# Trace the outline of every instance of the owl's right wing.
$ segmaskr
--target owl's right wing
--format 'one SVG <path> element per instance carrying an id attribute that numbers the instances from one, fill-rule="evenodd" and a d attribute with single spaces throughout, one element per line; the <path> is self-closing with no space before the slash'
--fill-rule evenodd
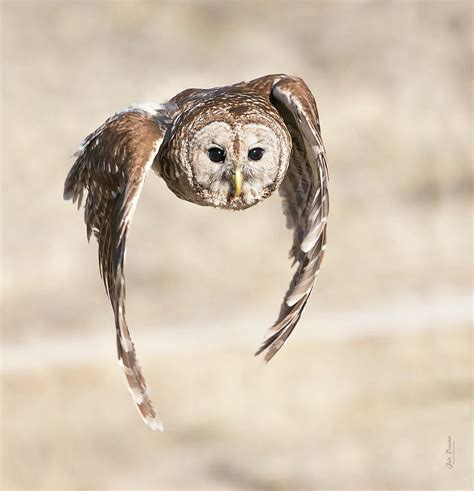
<path id="1" fill-rule="evenodd" d="M 87 192 L 84 215 L 88 239 L 94 234 L 98 242 L 99 262 L 100 272 L 114 312 L 119 362 L 125 373 L 130 392 L 144 421 L 153 429 L 162 429 L 162 424 L 158 417 L 147 392 L 146 384 L 140 368 L 125 316 L 125 289 L 124 266 L 128 230 L 146 177 L 153 163 L 170 123 L 170 107 L 164 105 L 157 108 L 132 108 L 111 117 L 101 126 L 84 140 L 76 154 L 77 158 L 66 179 L 64 189 L 64 198 L 74 200 L 80 208 L 85 192 Z"/>
<path id="2" fill-rule="evenodd" d="M 283 75 L 263 77 L 253 82 L 258 90 L 265 91 L 283 119 L 290 133 L 292 140 L 291 160 L 285 177 L 279 189 L 287 222 L 287 227 L 293 230 L 293 244 L 290 255 L 298 265 L 281 307 L 279 316 L 271 328 L 271 331 L 256 354 L 266 351 L 265 361 L 269 361 L 282 346 L 297 324 L 307 304 L 320 268 L 326 244 L 326 230 L 329 207 L 328 186 L 328 172 L 325 157 L 325 151 L 321 136 L 318 113 L 315 100 L 306 84 L 300 78 Z"/>

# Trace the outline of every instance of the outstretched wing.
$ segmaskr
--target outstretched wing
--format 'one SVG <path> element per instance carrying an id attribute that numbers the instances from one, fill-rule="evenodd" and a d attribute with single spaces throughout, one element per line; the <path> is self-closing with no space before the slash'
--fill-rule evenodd
<path id="1" fill-rule="evenodd" d="M 158 151 L 170 121 L 166 105 L 155 110 L 132 108 L 113 116 L 84 140 L 76 154 L 77 158 L 65 181 L 64 199 L 72 199 L 80 208 L 85 192 L 87 191 L 84 214 L 88 239 L 93 235 L 98 239 L 99 262 L 100 272 L 114 311 L 119 361 L 125 373 L 130 392 L 144 421 L 154 430 L 163 428 L 147 392 L 146 384 L 137 360 L 136 354 L 125 317 L 125 290 L 124 267 L 127 234 L 143 184 Z"/>
<path id="2" fill-rule="evenodd" d="M 262 79 L 261 86 L 270 89 L 270 100 L 282 117 L 292 137 L 292 152 L 289 167 L 279 191 L 282 198 L 283 209 L 287 220 L 287 227 L 293 229 L 293 244 L 290 255 L 298 265 L 286 295 L 278 318 L 271 328 L 270 335 L 266 338 L 256 354 L 266 351 L 265 361 L 269 361 L 282 346 L 297 324 L 306 306 L 320 268 L 326 244 L 326 230 L 329 207 L 328 190 L 328 173 L 325 157 L 325 151 L 321 136 L 317 107 L 314 98 L 306 84 L 299 78 L 280 75 Z"/>

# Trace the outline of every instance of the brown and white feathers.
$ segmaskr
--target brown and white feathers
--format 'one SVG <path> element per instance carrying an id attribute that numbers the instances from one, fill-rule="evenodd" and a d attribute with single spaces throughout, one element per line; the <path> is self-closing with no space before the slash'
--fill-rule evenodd
<path id="1" fill-rule="evenodd" d="M 84 140 L 76 154 L 77 158 L 65 181 L 64 198 L 74 200 L 80 206 L 87 191 L 84 214 L 88 239 L 93 234 L 98 241 L 100 271 L 114 312 L 119 362 L 124 370 L 131 394 L 144 421 L 153 429 L 164 429 L 149 398 L 126 320 L 124 267 L 127 233 L 147 174 L 152 167 L 179 198 L 201 205 L 230 209 L 246 209 L 269 196 L 278 188 L 282 199 L 288 227 L 293 229 L 293 244 L 290 255 L 298 265 L 281 307 L 279 316 L 256 354 L 264 353 L 268 362 L 282 346 L 297 324 L 306 306 L 319 270 L 325 249 L 328 208 L 328 175 L 316 104 L 310 90 L 301 79 L 284 75 L 269 75 L 249 82 L 211 89 L 187 89 L 165 104 L 148 104 L 129 108 L 114 115 Z"/>

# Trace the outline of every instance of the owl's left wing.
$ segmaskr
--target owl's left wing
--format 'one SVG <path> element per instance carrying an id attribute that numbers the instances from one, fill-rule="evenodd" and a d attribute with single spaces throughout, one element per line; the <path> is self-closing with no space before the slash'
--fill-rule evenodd
<path id="1" fill-rule="evenodd" d="M 125 316 L 125 289 L 124 266 L 126 247 L 126 240 L 133 215 L 146 177 L 158 152 L 170 122 L 170 112 L 166 105 L 155 109 L 136 107 L 116 114 L 86 138 L 76 154 L 77 158 L 66 179 L 64 189 L 64 199 L 71 199 L 80 206 L 84 195 L 87 191 L 84 214 L 88 239 L 93 235 L 97 238 L 99 249 L 99 260 L 100 272 L 114 311 L 119 361 L 126 376 L 130 392 L 143 419 L 153 429 L 162 429 L 162 424 L 157 415 L 148 394 L 144 377 L 140 368 Z"/>
<path id="2" fill-rule="evenodd" d="M 269 91 L 270 102 L 274 105 L 283 119 L 292 137 L 292 152 L 288 171 L 279 189 L 283 204 L 283 209 L 287 219 L 287 227 L 293 230 L 293 245 L 289 255 L 299 264 L 283 301 L 278 319 L 271 328 L 270 335 L 266 338 L 256 354 L 266 351 L 265 361 L 269 361 L 282 346 L 297 324 L 305 308 L 312 291 L 316 277 L 319 272 L 326 244 L 326 230 L 329 207 L 328 188 L 328 172 L 325 157 L 325 151 L 321 136 L 317 107 L 313 96 L 306 84 L 300 78 L 278 75 L 256 80 L 257 87 Z"/>

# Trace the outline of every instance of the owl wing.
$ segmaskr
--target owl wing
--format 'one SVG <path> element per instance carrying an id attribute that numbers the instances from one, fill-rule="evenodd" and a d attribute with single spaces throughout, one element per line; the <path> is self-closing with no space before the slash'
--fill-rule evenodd
<path id="1" fill-rule="evenodd" d="M 98 241 L 99 269 L 114 311 L 119 362 L 125 373 L 130 392 L 144 421 L 153 429 L 163 429 L 162 424 L 158 417 L 147 392 L 146 384 L 140 368 L 125 316 L 125 288 L 124 267 L 127 234 L 145 179 L 159 149 L 170 122 L 168 109 L 164 106 L 155 110 L 132 108 L 113 116 L 84 140 L 76 154 L 77 158 L 66 179 L 64 189 L 64 199 L 72 199 L 80 208 L 85 191 L 87 191 L 84 216 L 89 240 L 93 234 Z"/>
<path id="2" fill-rule="evenodd" d="M 325 157 L 325 151 L 321 136 L 317 107 L 314 98 L 306 84 L 299 78 L 278 75 L 273 77 L 265 77 L 259 82 L 260 86 L 270 90 L 270 100 L 284 120 L 292 139 L 292 152 L 288 171 L 279 189 L 288 228 L 293 229 L 293 244 L 290 255 L 298 265 L 283 302 L 278 319 L 274 323 L 269 334 L 256 354 L 266 351 L 265 361 L 269 361 L 282 346 L 297 324 L 305 308 L 314 286 L 315 279 L 319 272 L 326 244 L 326 230 L 329 207 L 328 190 L 328 172 Z"/>

